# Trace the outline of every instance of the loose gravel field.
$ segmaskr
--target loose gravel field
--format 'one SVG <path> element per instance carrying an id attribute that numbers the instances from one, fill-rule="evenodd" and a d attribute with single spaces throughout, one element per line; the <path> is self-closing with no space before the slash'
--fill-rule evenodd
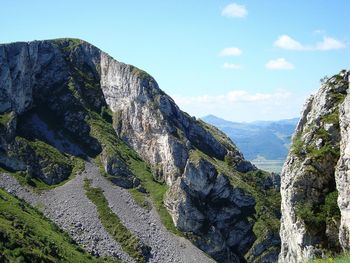
<path id="1" fill-rule="evenodd" d="M 166 230 L 166 228 L 162 225 L 158 215 L 154 209 L 148 211 L 138 206 L 133 199 L 127 190 L 114 185 L 100 174 L 98 167 L 92 162 L 86 162 L 85 171 L 63 185 L 54 189 L 39 193 L 34 192 L 20 185 L 13 176 L 5 174 L 0 174 L 0 187 L 41 209 L 47 217 L 54 221 L 59 227 L 68 232 L 75 241 L 83 246 L 86 250 L 95 255 L 118 257 L 124 262 L 134 262 L 121 248 L 121 247 L 105 230 L 100 221 L 94 204 L 86 197 L 84 187 L 84 178 L 91 179 L 93 187 L 98 187 L 102 189 L 111 209 L 120 218 L 124 225 L 144 243 L 151 247 L 151 257 L 148 262 L 153 263 L 186 263 L 199 262 L 203 263 L 215 262 L 210 259 L 201 251 L 184 238 L 176 236 Z"/>

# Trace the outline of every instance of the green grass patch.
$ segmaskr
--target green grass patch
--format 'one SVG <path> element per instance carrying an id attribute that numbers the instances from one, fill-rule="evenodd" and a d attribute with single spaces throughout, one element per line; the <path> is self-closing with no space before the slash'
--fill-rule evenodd
<path id="1" fill-rule="evenodd" d="M 307 148 L 307 152 L 308 156 L 309 157 L 313 159 L 318 160 L 325 158 L 325 156 L 330 155 L 332 155 L 334 159 L 339 159 L 340 154 L 340 150 L 339 146 L 335 145 L 335 146 L 330 143 L 331 142 L 326 142 L 325 145 L 324 145 L 318 149 L 318 148 L 312 146 L 308 146 Z"/>
<path id="2" fill-rule="evenodd" d="M 0 262 L 73 262 L 89 263 L 96 262 L 122 262 L 115 260 L 110 260 L 93 257 L 88 254 L 71 239 L 67 234 L 62 231 L 54 224 L 44 217 L 42 213 L 20 200 L 12 196 L 0 189 Z"/>
<path id="3" fill-rule="evenodd" d="M 290 148 L 292 153 L 298 156 L 301 156 L 303 154 L 304 150 L 304 142 L 301 137 L 301 134 L 296 134 L 296 136 L 294 137 Z"/>
<path id="4" fill-rule="evenodd" d="M 0 125 L 7 125 L 11 118 L 11 112 L 9 112 L 5 113 L 7 112 L 0 114 Z"/>
<path id="5" fill-rule="evenodd" d="M 99 214 L 99 218 L 104 227 L 122 247 L 122 249 L 135 259 L 136 262 L 146 262 L 146 259 L 144 255 L 146 251 L 144 246 L 137 237 L 132 234 L 123 224 L 116 214 L 109 208 L 107 199 L 105 197 L 102 190 L 99 188 L 92 188 L 89 180 L 85 178 L 84 186 L 87 196 L 95 205 Z"/>
<path id="6" fill-rule="evenodd" d="M 71 93 L 75 98 L 79 100 L 80 99 L 80 95 L 74 84 L 74 82 L 72 78 L 70 78 L 68 82 L 68 88 Z"/>
<path id="7" fill-rule="evenodd" d="M 331 192 L 326 195 L 324 203 L 318 204 L 312 204 L 307 202 L 296 206 L 296 213 L 298 217 L 302 219 L 305 223 L 308 230 L 316 232 L 325 229 L 326 225 L 334 220 L 339 222 L 340 218 L 340 211 L 337 202 L 338 193 L 336 190 Z"/>
<path id="8" fill-rule="evenodd" d="M 147 197 L 148 195 L 137 190 L 138 189 L 132 188 L 127 190 L 130 192 L 128 193 L 130 193 L 137 204 L 141 207 L 149 211 L 152 209 L 152 205 L 148 202 Z"/>
<path id="9" fill-rule="evenodd" d="M 349 263 L 350 261 L 350 256 L 348 255 L 340 255 L 334 258 L 318 259 L 312 260 L 308 262 L 312 263 Z"/>
<path id="10" fill-rule="evenodd" d="M 337 111 L 335 111 L 331 113 L 322 117 L 321 120 L 321 121 L 325 123 L 334 124 L 339 127 L 339 112 Z"/>
<path id="11" fill-rule="evenodd" d="M 82 40 L 73 38 L 58 38 L 60 39 L 56 39 L 52 40 L 52 42 L 62 48 L 64 52 L 69 52 L 75 49 L 80 46 L 83 42 Z"/>
<path id="12" fill-rule="evenodd" d="M 123 154 L 128 146 L 123 146 L 121 139 L 117 135 L 114 129 L 112 124 L 108 122 L 104 119 L 98 113 L 91 111 L 89 113 L 89 118 L 88 122 L 91 128 L 90 135 L 94 137 L 102 144 L 105 151 L 107 155 L 112 155 L 116 154 L 119 157 L 123 159 Z"/>

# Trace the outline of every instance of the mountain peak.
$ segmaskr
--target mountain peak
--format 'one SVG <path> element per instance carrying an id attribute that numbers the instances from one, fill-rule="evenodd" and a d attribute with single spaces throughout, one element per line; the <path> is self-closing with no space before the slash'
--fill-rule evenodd
<path id="1" fill-rule="evenodd" d="M 273 228 L 276 214 L 270 213 L 255 217 L 254 203 L 264 207 L 263 200 L 254 195 L 268 187 L 273 195 L 278 195 L 268 174 L 258 170 L 241 153 L 227 136 L 214 127 L 181 111 L 172 99 L 160 89 L 152 77 L 138 68 L 117 61 L 107 54 L 87 42 L 78 39 L 58 39 L 0 45 L 1 76 L 0 101 L 0 164 L 8 170 L 24 174 L 28 183 L 53 186 L 65 182 L 76 168 L 77 159 L 85 164 L 85 171 L 92 179 L 98 176 L 98 169 L 92 158 L 96 160 L 109 182 L 123 188 L 133 189 L 141 196 L 148 193 L 167 228 L 174 232 L 181 231 L 190 234 L 197 246 L 219 261 L 228 261 L 233 258 L 256 257 L 252 252 L 261 242 L 265 242 L 263 238 L 254 243 L 262 233 L 253 233 L 253 222 L 269 221 L 268 237 L 275 236 L 277 230 Z M 73 179 L 76 184 L 83 181 L 84 173 Z M 256 173 L 259 175 L 259 183 L 249 178 Z M 109 253 L 100 244 L 99 249 L 102 254 Z M 157 262 L 171 262 L 170 258 L 162 258 Z M 252 192 L 250 184 L 259 186 Z M 72 224 L 69 217 L 63 224 Z M 274 247 L 278 241 L 264 247 Z M 160 256 L 172 253 L 153 253 Z M 271 256 L 276 257 L 276 253 L 272 251 Z M 153 240 L 145 240 L 151 245 Z M 242 175 L 241 179 L 237 178 L 237 174 Z"/>

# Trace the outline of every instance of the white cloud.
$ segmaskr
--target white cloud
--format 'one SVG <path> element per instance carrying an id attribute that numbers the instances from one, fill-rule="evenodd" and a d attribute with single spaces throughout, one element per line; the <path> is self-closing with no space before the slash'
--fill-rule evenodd
<path id="1" fill-rule="evenodd" d="M 321 29 L 317 29 L 313 31 L 313 34 L 318 35 L 323 35 L 327 32 L 326 31 Z"/>
<path id="2" fill-rule="evenodd" d="M 181 105 L 187 105 L 195 103 L 230 103 L 255 102 L 259 102 L 268 101 L 274 99 L 288 98 L 291 94 L 290 92 L 282 90 L 277 91 L 273 93 L 254 93 L 252 94 L 246 91 L 242 90 L 233 90 L 224 94 L 212 96 L 206 95 L 189 97 L 179 96 L 174 96 L 174 100 Z"/>
<path id="3" fill-rule="evenodd" d="M 244 5 L 240 5 L 235 3 L 232 3 L 228 5 L 224 7 L 224 8 L 222 11 L 222 16 L 231 17 L 235 17 L 242 18 L 246 16 L 247 16 L 248 12 L 245 6 Z"/>
<path id="4" fill-rule="evenodd" d="M 287 35 L 282 35 L 278 37 L 278 39 L 274 42 L 274 46 L 282 49 L 291 50 L 303 50 L 316 51 L 314 50 L 323 51 L 332 50 L 344 48 L 346 47 L 346 44 L 341 41 L 331 37 L 323 37 L 323 41 L 317 43 L 313 45 L 304 45 L 302 44 L 298 41 Z"/>
<path id="5" fill-rule="evenodd" d="M 324 37 L 322 42 L 317 43 L 315 49 L 318 50 L 331 50 L 345 48 L 346 44 L 336 39 L 329 37 Z"/>
<path id="6" fill-rule="evenodd" d="M 302 96 L 293 93 L 287 90 L 277 90 L 270 92 L 250 92 L 243 90 L 232 90 L 223 94 L 195 96 L 172 96 L 181 109 L 194 116 L 201 117 L 209 114 L 213 114 L 232 121 L 243 121 L 266 120 L 291 118 L 298 116 L 305 99 L 304 93 Z"/>
<path id="7" fill-rule="evenodd" d="M 279 58 L 277 59 L 268 61 L 265 66 L 267 69 L 274 70 L 290 70 L 294 69 L 294 65 L 286 60 L 285 58 Z"/>
<path id="8" fill-rule="evenodd" d="M 229 63 L 224 63 L 223 66 L 224 69 L 230 69 L 235 70 L 244 68 L 241 66 L 243 65 Z"/>
<path id="9" fill-rule="evenodd" d="M 292 38 L 287 35 L 282 35 L 274 42 L 274 46 L 284 49 L 291 50 L 303 50 L 304 48 L 302 44 Z"/>
<path id="10" fill-rule="evenodd" d="M 229 48 L 224 48 L 219 54 L 219 56 L 240 56 L 242 54 L 242 50 L 236 47 L 227 47 Z"/>

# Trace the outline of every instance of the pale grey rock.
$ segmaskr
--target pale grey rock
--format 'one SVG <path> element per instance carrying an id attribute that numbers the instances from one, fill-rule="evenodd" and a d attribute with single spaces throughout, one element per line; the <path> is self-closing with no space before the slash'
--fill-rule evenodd
<path id="1" fill-rule="evenodd" d="M 291 149 L 283 168 L 281 176 L 281 192 L 282 200 L 281 209 L 282 213 L 280 233 L 281 239 L 281 252 L 279 256 L 279 262 L 292 263 L 304 262 L 314 258 L 324 257 L 327 249 L 337 246 L 337 242 L 334 238 L 338 233 L 338 228 L 328 223 L 323 232 L 316 233 L 315 229 L 311 230 L 297 214 L 298 205 L 302 207 L 308 204 L 315 205 L 322 205 L 327 194 L 335 190 L 335 177 L 337 177 L 337 188 L 340 194 L 338 201 L 342 212 L 342 229 L 339 234 L 345 237 L 341 242 L 345 247 L 346 239 L 346 204 L 342 209 L 343 199 L 347 193 L 349 186 L 345 178 L 348 168 L 345 164 L 346 158 L 344 151 L 347 146 L 348 135 L 347 126 L 349 96 L 347 94 L 348 84 L 336 77 L 332 77 L 329 81 L 322 85 L 319 91 L 308 99 L 306 103 L 294 135 L 294 140 L 298 140 L 302 143 L 296 148 Z M 316 153 L 327 144 L 336 152 L 339 147 L 340 140 L 340 156 L 339 163 L 337 154 L 332 153 L 329 149 L 325 152 Z M 340 106 L 340 131 L 337 127 L 336 118 L 329 118 L 330 114 L 337 115 Z M 339 99 L 346 96 L 346 100 L 339 106 Z M 329 248 L 321 247 L 327 241 Z"/>
<path id="2" fill-rule="evenodd" d="M 340 117 L 339 115 L 340 125 L 341 138 L 340 145 L 340 156 L 337 167 L 336 172 L 336 179 L 337 187 L 339 194 L 338 199 L 338 203 L 341 213 L 341 222 L 339 234 L 339 240 L 341 245 L 344 250 L 350 250 L 350 185 L 349 187 L 350 179 L 350 96 L 348 95 L 340 108 Z"/>
<path id="3" fill-rule="evenodd" d="M 145 78 L 140 77 L 139 74 L 145 74 L 135 67 L 118 62 L 104 53 L 101 53 L 101 87 L 107 103 L 113 112 L 117 114 L 118 122 L 120 122 L 117 132 L 135 149 L 148 161 L 155 167 L 160 177 L 164 177 L 169 185 L 177 178 L 184 167 L 188 154 L 184 147 L 172 137 L 167 130 L 166 121 L 162 113 L 158 110 L 158 106 L 154 104 L 159 102 L 164 95 L 159 89 L 156 82 L 149 76 Z"/>
<path id="4" fill-rule="evenodd" d="M 206 129 L 204 124 L 187 115 L 180 110 L 171 98 L 162 92 L 153 78 L 146 73 L 132 66 L 121 63 L 102 52 L 101 57 L 101 87 L 107 104 L 114 113 L 116 132 L 150 164 L 155 172 L 158 180 L 164 180 L 170 188 L 165 200 L 166 206 L 171 215 L 176 226 L 182 231 L 194 233 L 209 242 L 196 243 L 199 247 L 222 262 L 230 261 L 234 256 L 242 257 L 254 240 L 254 236 L 252 232 L 252 224 L 248 223 L 247 216 L 253 212 L 254 200 L 239 189 L 232 189 L 225 175 L 219 175 L 214 167 L 207 162 L 201 161 L 198 168 L 189 160 L 189 152 L 197 148 L 210 156 L 223 160 L 226 155 L 231 156 L 234 168 L 242 173 L 256 169 L 250 162 L 246 161 L 231 141 L 225 146 L 220 142 Z M 235 220 L 243 214 L 242 209 L 248 210 L 240 223 L 244 225 L 245 229 L 235 232 L 241 243 L 232 245 L 226 242 L 229 238 L 225 232 L 229 232 L 235 228 Z"/>

